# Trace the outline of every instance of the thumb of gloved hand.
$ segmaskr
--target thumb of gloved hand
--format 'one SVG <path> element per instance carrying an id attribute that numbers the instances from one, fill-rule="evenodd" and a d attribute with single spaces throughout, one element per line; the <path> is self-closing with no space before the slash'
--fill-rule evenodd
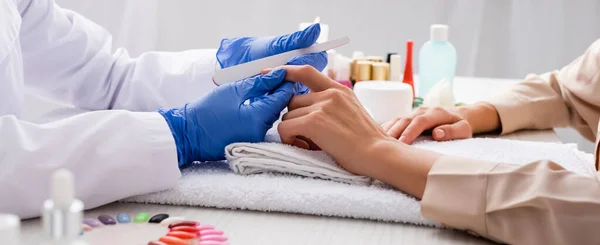
<path id="1" fill-rule="evenodd" d="M 318 39 L 320 35 L 320 24 L 316 23 L 311 25 L 303 30 L 273 38 L 269 42 L 271 49 L 267 49 L 268 56 L 290 51 L 292 50 L 304 48 L 308 47 L 314 44 Z"/>
<path id="2" fill-rule="evenodd" d="M 262 114 L 269 115 L 264 118 L 266 124 L 271 125 L 279 119 L 281 111 L 285 109 L 291 99 L 297 92 L 298 88 L 294 82 L 283 82 L 275 91 L 268 95 L 262 96 L 249 105 L 248 105 L 252 110 Z"/>
<path id="3" fill-rule="evenodd" d="M 216 55 L 217 60 L 221 68 L 225 68 L 270 56 L 297 49 L 309 47 L 316 42 L 320 34 L 320 24 L 314 24 L 305 29 L 289 34 L 273 37 L 250 37 L 228 38 L 222 40 Z M 307 64 L 313 64 L 312 62 Z"/>
<path id="4" fill-rule="evenodd" d="M 273 70 L 272 70 L 265 74 L 261 75 L 262 77 L 259 79 L 246 79 L 242 81 L 238 84 L 234 85 L 241 96 L 241 103 L 249 99 L 253 99 L 252 101 L 258 100 L 258 97 L 262 96 L 274 90 L 279 87 L 283 80 L 286 74 L 286 70 L 282 68 L 278 68 Z"/>

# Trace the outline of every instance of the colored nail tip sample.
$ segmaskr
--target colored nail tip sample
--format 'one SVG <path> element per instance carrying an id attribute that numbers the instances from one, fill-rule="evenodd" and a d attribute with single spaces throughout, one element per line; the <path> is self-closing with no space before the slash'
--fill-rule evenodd
<path id="1" fill-rule="evenodd" d="M 84 218 L 82 222 L 87 225 L 93 228 L 100 226 L 102 226 L 102 223 L 99 221 L 95 219 L 88 218 Z"/>
<path id="2" fill-rule="evenodd" d="M 151 241 L 146 245 L 169 245 L 160 241 Z"/>
<path id="3" fill-rule="evenodd" d="M 85 232 L 90 231 L 94 228 L 86 224 L 82 224 L 82 230 Z"/>
<path id="4" fill-rule="evenodd" d="M 185 219 L 181 217 L 170 217 L 160 222 L 161 225 L 168 225 L 179 222 L 184 221 L 185 221 Z"/>
<path id="5" fill-rule="evenodd" d="M 173 223 L 168 226 L 168 228 L 170 228 L 182 226 L 192 226 L 194 227 L 199 225 L 199 223 L 195 221 L 181 221 L 179 222 Z"/>
<path id="6" fill-rule="evenodd" d="M 169 245 L 187 245 L 188 243 L 184 240 L 176 237 L 164 236 L 160 238 L 159 241 L 163 242 Z"/>
<path id="7" fill-rule="evenodd" d="M 178 227 L 174 227 L 169 230 L 174 231 L 180 231 L 187 232 L 196 233 L 200 232 L 200 229 L 198 227 L 188 226 L 180 226 Z"/>
<path id="8" fill-rule="evenodd" d="M 223 235 L 224 233 L 223 231 L 217 230 L 204 230 L 199 232 L 201 236 L 210 235 Z"/>
<path id="9" fill-rule="evenodd" d="M 140 223 L 147 222 L 149 218 L 149 214 L 146 212 L 141 212 L 137 214 L 136 215 L 134 218 L 134 223 Z"/>
<path id="10" fill-rule="evenodd" d="M 148 222 L 151 223 L 160 223 L 164 220 L 168 218 L 170 216 L 167 214 L 162 213 L 164 214 L 158 214 L 151 217 Z"/>
<path id="11" fill-rule="evenodd" d="M 203 242 L 199 242 L 198 245 L 230 245 L 227 243 L 220 242 L 210 241 L 201 241 Z"/>
<path id="12" fill-rule="evenodd" d="M 168 233 L 167 232 L 167 236 L 175 237 L 186 240 L 192 239 L 197 237 L 196 233 L 192 233 L 180 231 L 172 231 Z"/>
<path id="13" fill-rule="evenodd" d="M 203 225 L 198 227 L 200 231 L 209 230 L 214 230 L 215 228 L 214 226 L 210 225 Z"/>
<path id="14" fill-rule="evenodd" d="M 229 239 L 223 236 L 217 235 L 208 235 L 206 236 L 200 236 L 199 241 L 213 241 L 224 242 L 228 240 Z"/>
<path id="15" fill-rule="evenodd" d="M 127 223 L 131 222 L 129 215 L 125 213 L 121 213 L 117 215 L 117 221 L 120 223 Z"/>
<path id="16" fill-rule="evenodd" d="M 108 215 L 100 215 L 99 217 L 98 215 L 98 220 L 104 224 L 107 225 L 114 225 L 116 224 L 116 220 L 112 217 Z"/>

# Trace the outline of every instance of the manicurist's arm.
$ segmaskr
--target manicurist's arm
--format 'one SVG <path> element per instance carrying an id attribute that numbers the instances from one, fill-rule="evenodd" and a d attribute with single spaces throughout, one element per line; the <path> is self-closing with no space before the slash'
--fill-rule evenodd
<path id="1" fill-rule="evenodd" d="M 177 186 L 180 175 L 179 167 L 194 161 L 225 160 L 224 149 L 226 145 L 236 142 L 258 142 L 263 140 L 268 129 L 272 126 L 297 90 L 296 83 L 284 82 L 285 70 L 279 69 L 266 74 L 223 85 L 204 97 L 179 107 L 151 112 L 136 112 L 113 110 L 90 112 L 46 124 L 34 124 L 20 120 L 13 115 L 0 116 L 0 212 L 16 214 L 23 218 L 38 217 L 44 200 L 49 198 L 48 184 L 54 170 L 65 168 L 74 173 L 77 197 L 84 202 L 86 208 L 92 208 L 128 197 L 172 188 Z M 243 103 L 251 98 L 253 103 Z"/>
<path id="2" fill-rule="evenodd" d="M 111 35 L 103 28 L 75 12 L 62 8 L 52 0 L 16 0 L 21 22 L 20 28 L 16 28 L 20 35 L 20 49 L 22 53 L 23 78 L 26 86 L 42 96 L 71 104 L 79 108 L 90 110 L 123 109 L 134 111 L 153 111 L 159 108 L 168 108 L 182 105 L 209 93 L 216 88 L 211 78 L 217 62 L 223 68 L 292 50 L 307 47 L 315 43 L 320 33 L 320 25 L 316 24 L 295 33 L 271 37 L 244 37 L 223 39 L 219 49 L 198 49 L 179 52 L 146 52 L 137 57 L 130 57 L 125 49 L 119 48 L 114 50 Z M 305 55 L 288 60 L 288 64 L 309 64 L 323 70 L 327 63 L 326 54 L 322 52 L 318 60 L 311 59 L 307 60 Z"/>
<path id="3" fill-rule="evenodd" d="M 600 186 L 597 178 L 578 175 L 565 170 L 553 162 L 540 161 L 520 166 L 446 156 L 412 147 L 390 136 L 370 118 L 351 91 L 309 67 L 287 67 L 286 80 L 302 82 L 311 89 L 312 93 L 293 97 L 278 129 L 283 142 L 306 148 L 316 145 L 333 156 L 337 162 L 350 172 L 375 178 L 387 183 L 422 200 L 422 211 L 424 216 L 454 228 L 468 230 L 494 240 L 514 244 L 582 244 L 600 240 L 600 233 L 593 230 L 600 225 Z"/>

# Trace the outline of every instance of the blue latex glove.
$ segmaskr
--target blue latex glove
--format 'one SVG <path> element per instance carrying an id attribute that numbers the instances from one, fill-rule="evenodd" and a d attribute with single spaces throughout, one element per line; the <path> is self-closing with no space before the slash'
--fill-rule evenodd
<path id="1" fill-rule="evenodd" d="M 254 60 L 286 52 L 297 49 L 309 47 L 315 43 L 320 34 L 320 26 L 318 23 L 310 26 L 303 30 L 290 34 L 274 37 L 246 37 L 227 39 L 223 39 L 216 55 L 218 61 L 222 68 L 225 68 Z M 325 51 L 319 53 L 304 55 L 293 58 L 286 63 L 289 65 L 310 65 L 321 71 L 327 66 L 327 55 Z M 301 94 L 308 92 L 308 88 L 300 83 L 295 83 L 299 90 L 298 93 Z"/>
<path id="2" fill-rule="evenodd" d="M 289 82 L 283 82 L 286 73 L 285 69 L 280 68 L 274 70 L 267 74 L 253 77 L 237 82 L 224 85 L 217 88 L 209 94 L 180 108 L 158 110 L 167 122 L 172 132 L 177 147 L 179 166 L 195 161 L 215 161 L 224 159 L 224 149 L 226 145 L 236 142 L 263 142 L 266 133 L 279 118 L 281 111 L 285 108 L 296 91 L 295 83 Z M 244 104 L 245 100 L 253 99 L 252 103 Z"/>

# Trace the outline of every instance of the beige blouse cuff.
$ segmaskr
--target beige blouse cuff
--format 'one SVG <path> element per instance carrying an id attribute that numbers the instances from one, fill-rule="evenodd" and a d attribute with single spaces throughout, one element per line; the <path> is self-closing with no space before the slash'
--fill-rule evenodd
<path id="1" fill-rule="evenodd" d="M 488 236 L 485 219 L 487 179 L 487 173 L 491 172 L 500 164 L 450 156 L 443 156 L 435 162 L 429 173 L 425 190 L 421 204 L 421 212 L 424 217 L 440 222 L 444 225 L 469 231 L 473 235 Z"/>

